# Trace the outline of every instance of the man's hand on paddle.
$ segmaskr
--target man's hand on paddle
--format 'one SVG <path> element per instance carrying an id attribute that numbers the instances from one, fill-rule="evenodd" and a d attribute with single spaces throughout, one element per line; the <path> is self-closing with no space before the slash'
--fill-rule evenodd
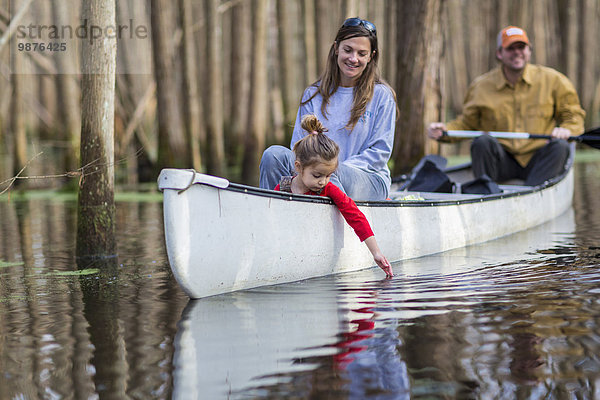
<path id="1" fill-rule="evenodd" d="M 560 127 L 555 127 L 551 133 L 551 136 L 557 139 L 562 139 L 566 140 L 571 136 L 571 132 L 569 129 Z"/>
<path id="2" fill-rule="evenodd" d="M 444 124 L 440 122 L 432 122 L 434 123 L 430 123 L 428 127 L 427 132 L 428 137 L 435 140 L 439 140 L 442 137 L 443 133 L 446 129 Z"/>

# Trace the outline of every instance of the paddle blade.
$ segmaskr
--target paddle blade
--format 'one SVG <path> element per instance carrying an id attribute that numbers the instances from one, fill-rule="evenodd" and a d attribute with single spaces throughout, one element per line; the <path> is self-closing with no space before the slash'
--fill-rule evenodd
<path id="1" fill-rule="evenodd" d="M 577 141 L 597 149 L 600 149 L 600 127 L 595 128 L 585 132 L 576 138 Z"/>

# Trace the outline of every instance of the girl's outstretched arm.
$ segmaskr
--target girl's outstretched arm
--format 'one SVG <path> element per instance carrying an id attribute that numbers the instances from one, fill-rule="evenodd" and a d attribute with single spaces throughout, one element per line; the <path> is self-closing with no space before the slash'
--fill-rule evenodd
<path id="1" fill-rule="evenodd" d="M 386 277 L 393 277 L 393 272 L 391 266 L 389 262 L 383 254 L 380 249 L 374 236 L 371 236 L 364 240 L 364 241 L 374 258 L 374 260 L 381 269 L 386 273 Z"/>

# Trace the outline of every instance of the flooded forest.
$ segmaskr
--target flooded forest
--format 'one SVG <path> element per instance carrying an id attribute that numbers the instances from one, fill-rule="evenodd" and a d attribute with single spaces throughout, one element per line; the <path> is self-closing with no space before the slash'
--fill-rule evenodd
<path id="1" fill-rule="evenodd" d="M 303 88 L 318 79 L 335 33 L 345 18 L 356 15 L 377 25 L 381 74 L 396 90 L 400 111 L 391 166 L 394 175 L 406 171 L 425 153 L 460 154 L 466 148 L 447 146 L 442 149 L 424 137 L 427 122 L 450 119 L 460 111 L 466 88 L 473 79 L 496 65 L 494 53 L 496 33 L 508 24 L 525 27 L 533 44 L 532 62 L 551 66 L 566 74 L 575 85 L 586 113 L 586 129 L 600 125 L 600 101 L 599 0 L 210 0 L 117 0 L 115 27 L 99 27 L 99 34 L 114 34 L 117 39 L 117 57 L 114 111 L 114 172 L 116 184 L 138 187 L 140 183 L 154 184 L 159 171 L 166 167 L 191 168 L 247 184 L 258 184 L 258 164 L 263 150 L 270 144 L 288 144 Z M 94 27 L 81 15 L 81 1 L 0 0 L 0 194 L 17 185 L 23 188 L 56 187 L 70 182 L 76 185 L 79 170 L 82 91 L 81 40 L 94 40 Z"/>
<path id="2" fill-rule="evenodd" d="M 586 114 L 586 130 L 600 125 L 600 0 L 0 0 L 0 321 L 0 398 L 185 398 L 216 393 L 228 398 L 379 398 L 387 394 L 369 385 L 376 369 L 362 370 L 345 362 L 354 340 L 358 356 L 383 356 L 398 382 L 411 381 L 413 398 L 474 398 L 476 392 L 484 398 L 591 398 L 600 391 L 598 280 L 600 163 L 595 149 L 592 161 L 580 162 L 593 151 L 578 153 L 573 208 L 551 224 L 481 246 L 396 265 L 397 280 L 380 282 L 372 270 L 227 295 L 201 302 L 190 301 L 174 279 L 165 249 L 162 201 L 155 181 L 164 167 L 191 168 L 241 183 L 257 185 L 259 160 L 264 149 L 271 144 L 288 145 L 303 89 L 318 79 L 335 34 L 345 18 L 358 16 L 377 25 L 381 74 L 396 91 L 399 109 L 391 168 L 394 176 L 410 169 L 423 154 L 468 155 L 468 143 L 440 146 L 426 138 L 425 127 L 430 121 L 449 120 L 460 112 L 468 83 L 497 64 L 494 55 L 497 31 L 510 24 L 525 27 L 533 46 L 532 62 L 561 70 L 574 83 Z M 94 127 L 99 138 L 105 132 L 107 159 L 100 164 L 117 193 L 96 186 L 89 202 L 79 201 L 90 191 L 83 181 L 83 172 L 93 167 L 85 156 L 86 118 L 101 116 Z M 99 59 L 101 37 L 116 37 L 114 67 Z M 95 75 L 111 76 L 109 98 L 92 97 Z M 101 4 L 114 6 L 114 23 L 90 18 Z M 96 229 L 98 203 L 115 216 L 105 229 Z M 79 255 L 99 255 L 82 246 L 98 244 L 108 238 L 103 254 L 91 260 Z M 208 367 L 190 360 L 197 350 L 205 351 Z M 79 231 L 83 215 L 87 221 L 96 235 Z M 368 394 L 354 396 L 349 384 Z"/>

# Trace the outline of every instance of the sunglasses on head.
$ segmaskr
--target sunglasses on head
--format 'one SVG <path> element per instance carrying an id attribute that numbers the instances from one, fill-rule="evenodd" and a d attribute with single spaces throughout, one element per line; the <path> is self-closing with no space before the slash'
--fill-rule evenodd
<path id="1" fill-rule="evenodd" d="M 345 20 L 342 26 L 345 27 L 363 26 L 366 29 L 371 33 L 375 35 L 376 35 L 376 28 L 374 24 L 366 20 L 361 19 L 357 17 L 353 17 L 355 18 L 349 18 Z"/>

